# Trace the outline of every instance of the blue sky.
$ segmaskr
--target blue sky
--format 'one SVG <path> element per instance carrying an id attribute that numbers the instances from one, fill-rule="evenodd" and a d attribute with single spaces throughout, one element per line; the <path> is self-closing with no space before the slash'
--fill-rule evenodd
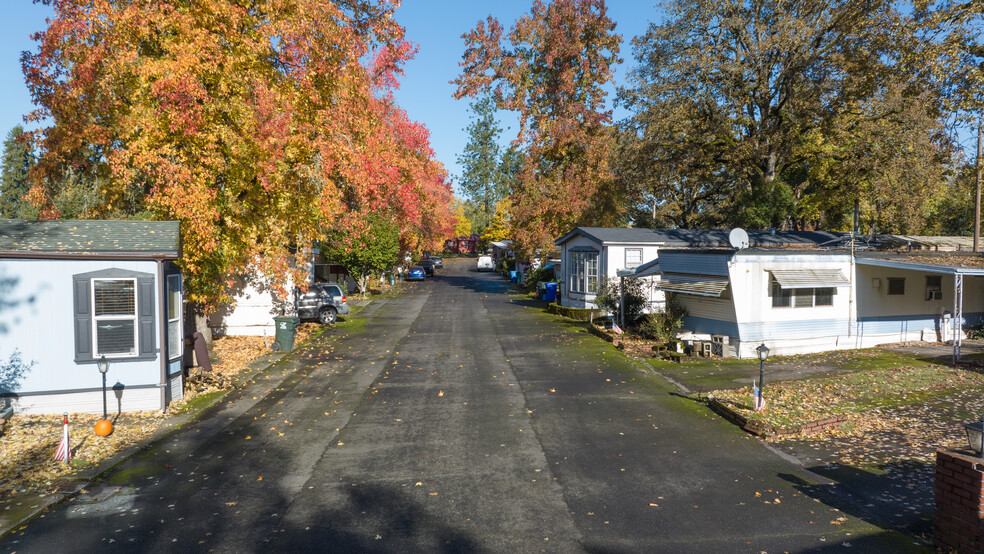
<path id="1" fill-rule="evenodd" d="M 458 62 L 465 47 L 460 36 L 489 14 L 496 16 L 508 29 L 515 20 L 530 9 L 531 2 L 527 0 L 476 1 L 446 0 L 406 0 L 396 13 L 396 20 L 406 27 L 407 39 L 419 45 L 419 53 L 407 66 L 401 87 L 397 92 L 397 100 L 413 119 L 426 125 L 431 133 L 431 143 L 437 157 L 453 176 L 459 173 L 456 159 L 467 139 L 464 129 L 468 123 L 468 99 L 457 101 L 451 97 L 455 87 L 449 83 L 459 72 Z M 45 20 L 52 12 L 47 6 L 33 4 L 30 0 L 5 0 L 3 16 L 0 20 L 0 132 L 3 136 L 17 124 L 23 124 L 23 116 L 33 108 L 24 82 L 19 60 L 21 51 L 35 49 L 29 35 L 46 27 Z M 617 24 L 616 30 L 623 38 L 621 57 L 626 60 L 617 75 L 620 84 L 631 61 L 630 39 L 644 32 L 649 22 L 658 18 L 658 11 L 653 0 L 609 0 L 608 14 Z M 502 123 L 516 131 L 515 123 L 504 119 Z"/>

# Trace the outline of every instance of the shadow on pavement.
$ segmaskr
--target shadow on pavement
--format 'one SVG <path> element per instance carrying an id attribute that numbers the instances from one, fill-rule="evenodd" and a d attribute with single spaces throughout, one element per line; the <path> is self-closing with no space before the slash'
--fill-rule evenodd
<path id="1" fill-rule="evenodd" d="M 808 468 L 812 472 L 835 482 L 828 484 L 813 484 L 791 474 L 778 474 L 781 478 L 793 484 L 799 492 L 826 505 L 837 509 L 847 515 L 855 517 L 882 528 L 900 531 L 912 537 L 918 537 L 931 544 L 934 503 L 932 499 L 932 476 L 927 484 L 930 488 L 928 499 L 922 486 L 912 484 L 912 472 L 933 474 L 934 465 L 914 462 L 902 462 L 871 471 L 859 468 L 834 464 Z M 828 525 L 837 524 L 819 520 L 817 524 Z"/>

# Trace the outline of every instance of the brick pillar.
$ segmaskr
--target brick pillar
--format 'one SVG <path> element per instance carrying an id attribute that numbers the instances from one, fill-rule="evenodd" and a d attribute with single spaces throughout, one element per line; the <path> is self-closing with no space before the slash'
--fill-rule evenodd
<path id="1" fill-rule="evenodd" d="M 951 451 L 938 451 L 935 478 L 935 490 L 934 541 L 937 548 L 953 550 L 960 553 L 984 553 L 984 460 L 974 455 Z"/>

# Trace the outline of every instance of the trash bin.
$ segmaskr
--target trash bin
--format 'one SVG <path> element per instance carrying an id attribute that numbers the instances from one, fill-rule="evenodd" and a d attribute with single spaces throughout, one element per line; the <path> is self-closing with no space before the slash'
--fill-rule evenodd
<path id="1" fill-rule="evenodd" d="M 517 282 L 517 271 L 513 270 L 511 271 L 510 272 L 510 282 L 515 283 Z"/>
<path id="2" fill-rule="evenodd" d="M 548 282 L 545 286 L 544 300 L 548 302 L 555 302 L 556 300 L 557 284 L 559 283 L 553 282 Z"/>
<path id="3" fill-rule="evenodd" d="M 293 350 L 297 326 L 300 324 L 300 318 L 293 316 L 274 317 L 276 330 L 274 344 L 270 347 L 274 350 L 287 352 Z"/>
<path id="4" fill-rule="evenodd" d="M 391 273 L 389 273 L 388 276 L 389 285 L 393 286 L 394 284 L 395 286 L 395 276 Z"/>

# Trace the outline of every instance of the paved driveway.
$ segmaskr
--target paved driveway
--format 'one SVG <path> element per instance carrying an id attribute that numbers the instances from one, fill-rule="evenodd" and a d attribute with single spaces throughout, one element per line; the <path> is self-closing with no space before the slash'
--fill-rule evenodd
<path id="1" fill-rule="evenodd" d="M 692 402 L 671 394 L 674 389 L 581 329 L 524 304 L 498 275 L 473 272 L 474 262 L 449 260 L 446 268 L 402 297 L 374 302 L 347 331 L 334 330 L 322 340 L 336 342 L 331 353 L 317 343 L 290 356 L 184 430 L 127 462 L 103 483 L 0 542 L 0 551 L 33 552 L 105 551 L 200 552 L 312 551 L 435 552 L 735 552 L 841 550 L 898 552 L 914 548 L 910 540 L 850 516 L 850 505 L 826 504 L 807 495 L 816 478 Z"/>

